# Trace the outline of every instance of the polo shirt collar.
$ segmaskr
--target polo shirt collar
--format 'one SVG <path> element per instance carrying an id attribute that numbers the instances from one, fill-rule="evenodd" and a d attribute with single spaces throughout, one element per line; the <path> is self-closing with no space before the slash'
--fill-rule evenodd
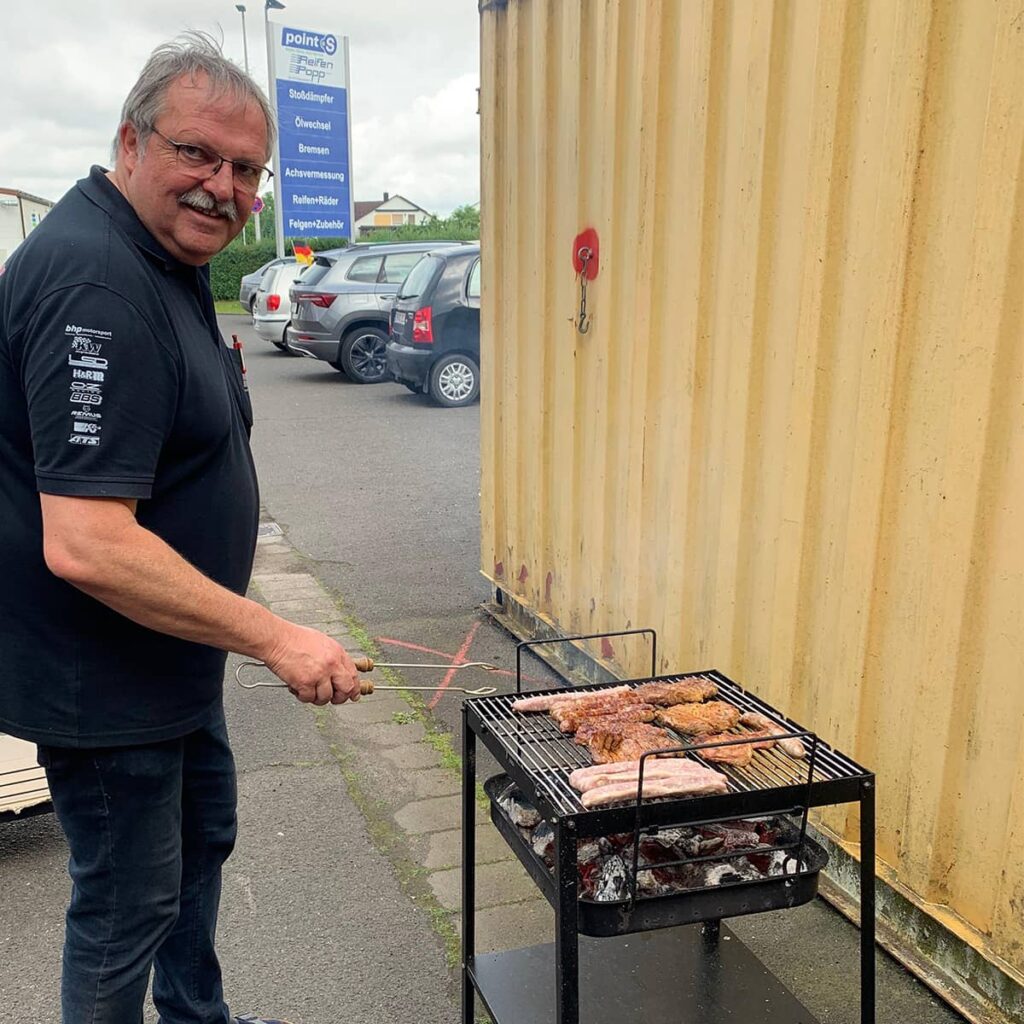
<path id="1" fill-rule="evenodd" d="M 195 270 L 172 256 L 162 247 L 143 224 L 126 198 L 106 176 L 106 169 L 95 164 L 90 170 L 89 176 L 78 181 L 77 187 L 88 199 L 107 213 L 115 223 L 135 244 L 161 262 L 167 270 Z"/>

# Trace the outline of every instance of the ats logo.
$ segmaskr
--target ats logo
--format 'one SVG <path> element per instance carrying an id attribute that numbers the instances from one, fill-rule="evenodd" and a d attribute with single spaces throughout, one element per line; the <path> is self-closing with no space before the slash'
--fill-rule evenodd
<path id="1" fill-rule="evenodd" d="M 336 36 L 286 28 L 282 28 L 282 46 L 307 50 L 332 56 L 338 51 L 338 41 Z"/>

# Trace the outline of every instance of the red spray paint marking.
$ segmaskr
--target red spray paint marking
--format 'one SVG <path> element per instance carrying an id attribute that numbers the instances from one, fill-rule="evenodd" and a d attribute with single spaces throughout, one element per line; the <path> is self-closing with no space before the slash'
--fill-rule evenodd
<path id="1" fill-rule="evenodd" d="M 428 709 L 433 709 L 439 701 L 445 690 L 450 684 L 455 674 L 456 667 L 468 661 L 466 657 L 475 635 L 480 625 L 480 621 L 475 621 L 471 627 L 453 661 L 453 667 L 449 669 L 442 680 L 440 686 L 428 705 Z"/>
<path id="2" fill-rule="evenodd" d="M 521 567 L 518 577 L 520 583 L 525 583 L 527 579 L 529 574 L 526 566 L 524 562 Z"/>
<path id="3" fill-rule="evenodd" d="M 499 561 L 495 563 L 495 568 L 494 570 L 496 578 L 503 578 L 504 574 L 504 567 L 503 562 Z"/>
<path id="4" fill-rule="evenodd" d="M 614 658 L 614 649 L 612 644 L 608 638 L 604 637 L 601 641 L 601 654 L 603 658 L 610 659 Z"/>
<path id="5" fill-rule="evenodd" d="M 452 662 L 456 656 L 451 654 L 413 643 L 385 637 L 376 637 L 374 642 L 382 644 L 395 646 L 443 658 Z M 509 670 L 497 669 L 487 673 L 489 675 L 498 675 L 515 678 L 516 672 Z M 523 674 L 521 677 L 523 681 L 538 683 L 545 683 L 544 679 Z"/>

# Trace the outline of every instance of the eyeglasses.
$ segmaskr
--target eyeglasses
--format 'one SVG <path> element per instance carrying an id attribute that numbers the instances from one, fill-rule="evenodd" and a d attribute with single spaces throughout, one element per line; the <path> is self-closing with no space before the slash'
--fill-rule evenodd
<path id="1" fill-rule="evenodd" d="M 225 163 L 231 165 L 235 185 L 248 191 L 255 191 L 267 183 L 274 173 L 267 167 L 236 160 L 231 160 L 196 144 L 178 142 L 169 138 L 150 125 L 150 130 L 175 149 L 179 164 L 189 171 L 204 179 L 216 175 Z"/>

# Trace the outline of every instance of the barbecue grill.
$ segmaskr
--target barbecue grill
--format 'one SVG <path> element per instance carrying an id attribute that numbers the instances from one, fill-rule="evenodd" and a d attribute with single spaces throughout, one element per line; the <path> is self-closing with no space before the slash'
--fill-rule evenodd
<path id="1" fill-rule="evenodd" d="M 875 1023 L 874 934 L 874 775 L 716 670 L 655 676 L 657 637 L 648 629 L 521 643 L 517 652 L 517 692 L 466 700 L 463 707 L 463 1024 L 472 1024 L 475 992 L 496 1024 L 576 1024 L 580 1021 L 631 1021 L 716 1024 L 748 1017 L 762 1024 L 816 1024 L 812 1016 L 726 928 L 727 943 L 720 943 L 722 918 L 801 905 L 814 897 L 826 854 L 806 833 L 809 808 L 855 802 L 860 804 L 862 926 L 861 931 L 861 1024 Z M 631 686 L 700 676 L 718 685 L 717 699 L 765 716 L 783 735 L 801 738 L 807 749 L 806 759 L 793 759 L 777 748 L 757 751 L 749 765 L 708 764 L 728 777 L 728 793 L 680 798 L 640 798 L 641 781 L 634 800 L 588 810 L 568 781 L 569 773 L 592 762 L 587 750 L 562 733 L 548 714 L 514 712 L 511 705 L 521 694 L 522 651 L 539 643 L 574 642 L 636 633 L 651 636 L 652 675 L 624 682 Z M 503 769 L 485 784 L 492 820 L 555 911 L 555 944 L 482 956 L 474 951 L 476 743 L 479 738 Z M 787 860 L 781 874 L 643 896 L 640 839 L 667 829 L 767 816 L 786 825 L 769 849 L 784 851 Z M 580 896 L 577 857 L 578 842 L 629 834 L 632 847 L 623 851 L 629 889 L 618 899 L 598 901 Z M 553 867 L 535 852 L 527 836 L 511 820 L 499 801 L 514 787 L 554 831 Z M 730 737 L 710 743 L 680 741 L 679 749 L 698 762 L 710 747 L 743 743 L 744 731 L 738 727 Z M 622 681 L 580 688 L 597 693 Z M 593 943 L 579 936 L 601 937 Z"/>

